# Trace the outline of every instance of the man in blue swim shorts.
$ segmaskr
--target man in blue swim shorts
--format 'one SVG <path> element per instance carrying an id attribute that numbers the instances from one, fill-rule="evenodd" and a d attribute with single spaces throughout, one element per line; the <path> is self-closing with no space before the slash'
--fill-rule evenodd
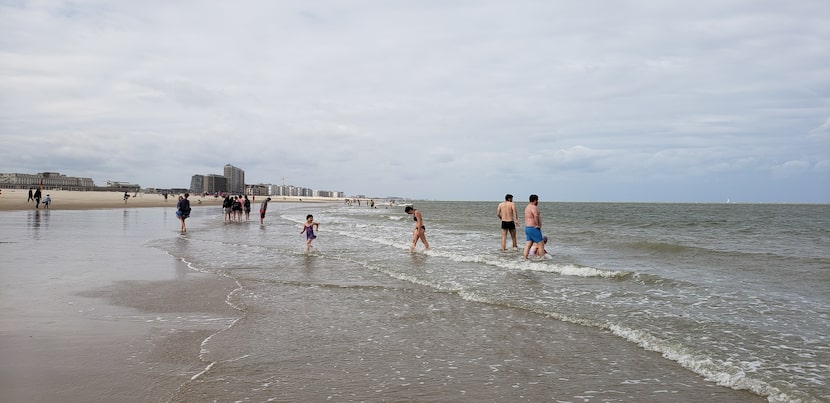
<path id="1" fill-rule="evenodd" d="M 541 230 L 542 222 L 538 207 L 538 196 L 534 194 L 529 196 L 529 203 L 525 209 L 525 221 L 526 245 L 523 251 L 523 259 L 527 259 L 530 250 L 534 243 L 537 244 L 538 250 L 537 254 L 540 256 L 544 256 L 546 252 L 544 248 L 545 242 Z"/>

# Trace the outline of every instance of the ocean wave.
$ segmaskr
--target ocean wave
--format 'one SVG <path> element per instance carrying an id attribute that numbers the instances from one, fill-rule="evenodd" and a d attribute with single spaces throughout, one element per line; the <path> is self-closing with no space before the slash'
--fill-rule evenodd
<path id="1" fill-rule="evenodd" d="M 706 353 L 694 350 L 679 343 L 668 341 L 656 336 L 645 330 L 635 329 L 611 322 L 603 322 L 552 311 L 527 303 L 501 300 L 483 290 L 471 289 L 458 290 L 458 295 L 465 300 L 525 310 L 561 321 L 608 331 L 616 336 L 633 343 L 646 350 L 661 353 L 663 357 L 676 362 L 685 368 L 719 385 L 738 390 L 747 390 L 757 395 L 765 397 L 771 402 L 806 402 L 819 401 L 816 397 L 791 388 L 787 389 L 773 385 L 752 375 L 751 372 L 758 363 L 725 361 L 716 359 Z"/>

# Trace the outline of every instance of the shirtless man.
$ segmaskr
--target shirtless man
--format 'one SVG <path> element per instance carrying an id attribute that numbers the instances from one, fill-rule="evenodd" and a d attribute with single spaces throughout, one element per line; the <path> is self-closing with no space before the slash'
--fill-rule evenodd
<path id="1" fill-rule="evenodd" d="M 511 236 L 513 249 L 517 249 L 516 227 L 518 224 L 518 214 L 511 194 L 507 194 L 505 197 L 505 201 L 499 204 L 497 210 L 497 215 L 501 220 L 501 251 L 504 252 L 506 248 L 507 233 L 509 232 Z"/>
<path id="2" fill-rule="evenodd" d="M 545 243 L 541 230 L 542 222 L 538 207 L 538 195 L 532 194 L 529 198 L 529 202 L 524 212 L 525 216 L 525 222 L 526 244 L 523 251 L 523 259 L 527 259 L 530 249 L 534 243 L 538 245 L 537 256 L 544 256 L 546 252 L 544 247 Z"/>

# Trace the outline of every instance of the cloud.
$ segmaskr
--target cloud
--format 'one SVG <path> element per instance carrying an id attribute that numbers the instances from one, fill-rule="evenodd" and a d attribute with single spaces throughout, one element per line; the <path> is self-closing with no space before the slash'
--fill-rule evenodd
<path id="1" fill-rule="evenodd" d="M 555 186 L 561 199 L 646 200 L 664 193 L 665 181 L 690 184 L 721 180 L 748 190 L 743 200 L 776 201 L 783 190 L 763 185 L 785 174 L 813 188 L 829 182 L 825 153 L 830 145 L 827 97 L 830 92 L 830 36 L 824 16 L 830 13 L 828 2 L 764 3 L 737 0 L 666 4 L 648 1 L 557 3 L 536 1 L 455 3 L 432 1 L 374 4 L 349 1 L 312 2 L 181 2 L 117 3 L 89 0 L 80 2 L 20 1 L 0 4 L 0 172 L 31 172 L 50 170 L 104 181 L 114 178 L 162 188 L 187 186 L 192 174 L 219 173 L 226 162 L 244 168 L 249 181 L 278 183 L 286 176 L 295 185 L 365 194 L 448 199 L 499 199 L 511 186 L 530 193 Z M 720 200 L 723 195 L 701 192 L 693 200 Z M 805 192 L 803 201 L 829 201 Z"/>

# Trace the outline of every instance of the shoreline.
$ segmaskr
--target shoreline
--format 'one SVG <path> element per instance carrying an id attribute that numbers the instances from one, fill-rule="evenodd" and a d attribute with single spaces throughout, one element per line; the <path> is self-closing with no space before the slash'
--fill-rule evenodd
<path id="1" fill-rule="evenodd" d="M 92 191 L 43 190 L 42 193 L 44 198 L 49 194 L 52 202 L 48 210 L 76 210 L 157 207 L 170 207 L 175 208 L 179 195 L 169 194 L 167 200 L 160 194 L 148 193 L 138 193 L 138 197 L 130 197 L 125 203 L 122 192 Z M 40 208 L 36 209 L 34 203 L 28 201 L 28 190 L 16 189 L 3 189 L 0 199 L 0 211 L 31 210 L 46 210 L 41 203 Z M 317 197 L 278 196 L 255 196 L 252 200 L 252 210 L 258 210 L 258 204 L 267 197 L 271 197 L 271 203 L 279 202 L 322 203 L 343 203 L 344 199 Z M 223 198 L 219 197 L 192 195 L 189 198 L 192 207 L 203 206 L 221 206 Z"/>

